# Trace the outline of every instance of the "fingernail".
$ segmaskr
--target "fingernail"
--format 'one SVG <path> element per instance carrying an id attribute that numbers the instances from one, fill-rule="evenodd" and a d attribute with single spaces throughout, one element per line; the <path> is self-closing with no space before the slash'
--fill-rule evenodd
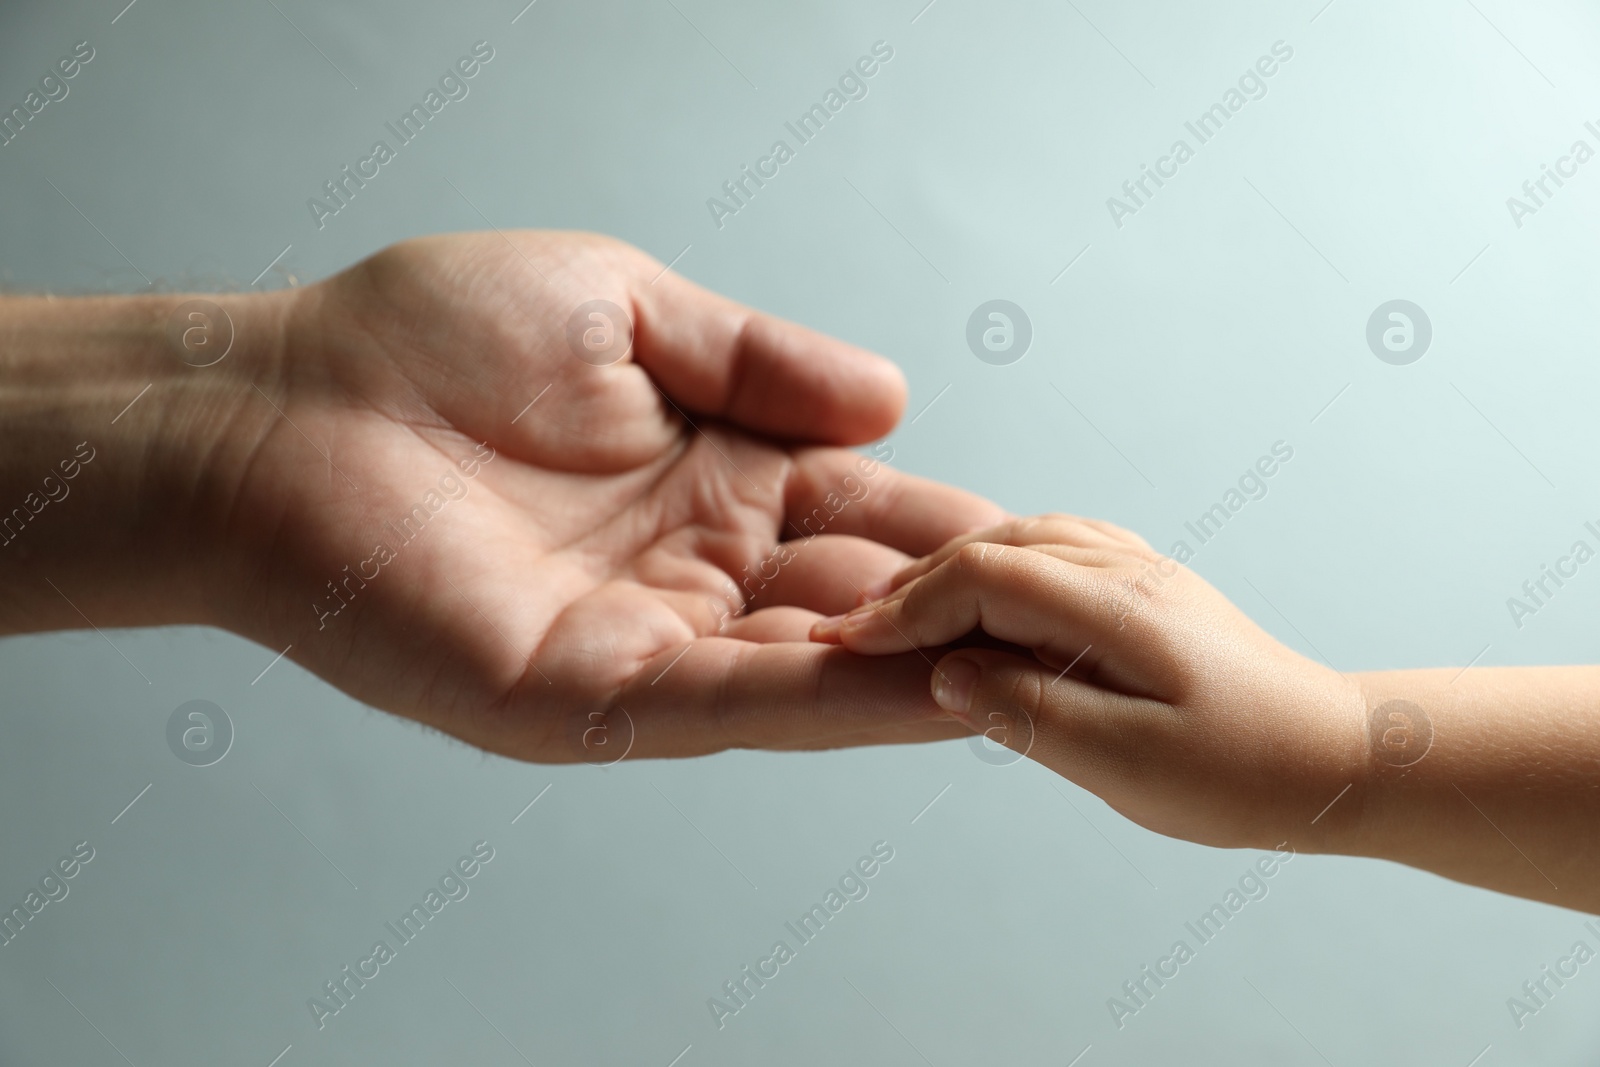
<path id="1" fill-rule="evenodd" d="M 858 602 L 859 606 L 882 598 L 890 592 L 892 584 L 892 579 L 884 579 L 865 586 L 861 592 Z"/>
<path id="2" fill-rule="evenodd" d="M 835 615 L 817 620 L 813 625 L 810 631 L 810 636 L 813 641 L 837 642 L 841 623 L 845 616 Z"/>
<path id="3" fill-rule="evenodd" d="M 860 628 L 872 619 L 877 610 L 873 605 L 869 604 L 857 608 L 844 615 L 839 623 L 839 629 L 844 630 L 852 630 Z"/>
<path id="4" fill-rule="evenodd" d="M 932 693 L 935 700 L 944 710 L 963 715 L 970 710 L 973 689 L 980 672 L 976 664 L 965 658 L 946 660 L 942 666 L 935 668 L 932 687 Z"/>

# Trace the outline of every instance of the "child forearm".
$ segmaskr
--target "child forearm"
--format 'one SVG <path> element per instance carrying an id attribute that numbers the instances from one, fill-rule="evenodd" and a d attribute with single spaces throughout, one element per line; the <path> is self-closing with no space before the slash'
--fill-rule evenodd
<path id="1" fill-rule="evenodd" d="M 1329 837 L 1318 846 L 1326 850 L 1391 859 L 1471 884 L 1588 911 L 1600 911 L 1600 666 L 1379 671 L 1354 676 L 1366 697 L 1373 754 L 1371 774 L 1318 818 Z"/>

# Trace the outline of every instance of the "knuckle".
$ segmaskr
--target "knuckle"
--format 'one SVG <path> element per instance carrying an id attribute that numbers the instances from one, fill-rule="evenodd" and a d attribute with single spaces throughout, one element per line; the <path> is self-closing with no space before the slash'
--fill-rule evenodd
<path id="1" fill-rule="evenodd" d="M 1085 524 L 1108 535 L 1130 543 L 1145 544 L 1144 540 L 1137 534 L 1118 524 L 1100 519 L 1084 519 Z"/>
<path id="2" fill-rule="evenodd" d="M 1069 535 L 1069 529 L 1080 522 L 1075 517 L 1062 513 L 1046 513 L 1017 521 L 1011 531 L 1011 542 L 1017 545 L 1026 545 L 1061 542 Z"/>
<path id="3" fill-rule="evenodd" d="M 1044 688 L 1042 681 L 1042 676 L 1038 671 L 1015 671 L 1007 684 L 1006 702 L 1009 708 L 1018 714 L 1027 716 L 1031 720 L 1036 721 L 1043 712 Z"/>
<path id="4" fill-rule="evenodd" d="M 1152 608 L 1156 593 L 1150 583 L 1135 573 L 1104 572 L 1096 586 L 1095 597 L 1098 605 L 1106 616 L 1117 621 L 1118 629 L 1122 629 L 1132 620 L 1146 616 Z"/>
<path id="5" fill-rule="evenodd" d="M 1115 581 L 1132 590 L 1132 595 L 1147 603 L 1161 602 L 1171 597 L 1171 588 L 1181 569 L 1175 564 L 1163 567 L 1161 562 L 1167 558 L 1156 553 L 1128 552 L 1121 553 L 1116 565 L 1108 571 Z"/>
<path id="6" fill-rule="evenodd" d="M 947 576 L 930 574 L 914 580 L 909 584 L 903 597 L 890 599 L 881 605 L 880 611 L 885 619 L 892 621 L 898 619 L 900 624 L 915 629 L 924 621 L 931 620 L 946 614 L 948 610 L 945 606 L 951 599 L 951 582 L 940 580 Z"/>
<path id="7" fill-rule="evenodd" d="M 966 544 L 956 551 L 954 558 L 955 569 L 974 577 L 983 573 L 992 561 L 998 559 L 1003 551 L 1003 547 L 991 543 L 978 541 Z"/>
<path id="8" fill-rule="evenodd" d="M 1012 524 L 1008 532 L 1008 540 L 1015 544 L 1028 544 L 1032 542 L 1044 524 L 1044 520 L 1040 517 L 1029 517 L 1018 520 Z"/>

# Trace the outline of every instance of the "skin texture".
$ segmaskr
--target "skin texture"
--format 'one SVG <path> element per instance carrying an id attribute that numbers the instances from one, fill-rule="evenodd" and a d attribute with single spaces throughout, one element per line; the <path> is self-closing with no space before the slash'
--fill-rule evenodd
<path id="1" fill-rule="evenodd" d="M 1118 811 L 1151 830 L 1205 844 L 1351 854 L 1395 860 L 1474 885 L 1587 911 L 1600 911 L 1600 671 L 1587 667 L 1401 671 L 1343 675 L 1297 654 L 1265 633 L 1200 577 L 1115 525 L 1049 514 L 959 536 L 871 591 L 878 599 L 813 627 L 813 638 L 876 657 L 950 645 L 978 631 L 1009 648 L 963 648 L 938 656 L 929 685 L 939 704 L 975 731 L 1027 755 L 1095 793 Z"/>
<path id="2" fill-rule="evenodd" d="M 185 363 L 167 323 L 186 296 L 0 300 L 1 507 L 20 501 L 84 440 L 96 453 L 70 483 L 71 496 L 47 507 L 0 548 L 0 632 L 178 623 L 220 625 L 280 651 L 357 698 L 510 757 L 557 762 L 696 755 L 733 747 L 806 748 L 933 739 L 965 733 L 930 698 L 919 653 L 875 663 L 807 641 L 809 627 L 948 538 L 1005 518 L 980 497 L 904 475 L 848 447 L 880 439 L 898 421 L 906 390 L 897 369 L 880 357 L 702 291 L 629 246 L 590 234 L 520 232 L 432 237 L 398 244 L 323 282 L 283 293 L 209 296 L 232 322 L 232 348 L 211 367 Z M 580 357 L 567 338 L 573 309 L 599 298 L 625 309 L 623 358 L 606 366 Z"/>

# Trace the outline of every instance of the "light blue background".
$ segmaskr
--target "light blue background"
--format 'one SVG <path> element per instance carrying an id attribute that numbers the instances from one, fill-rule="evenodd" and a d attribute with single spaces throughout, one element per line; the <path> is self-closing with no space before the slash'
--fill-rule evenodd
<path id="1" fill-rule="evenodd" d="M 9 109 L 74 42 L 88 39 L 97 57 L 0 158 L 0 281 L 17 288 L 136 291 L 143 273 L 168 288 L 244 288 L 288 245 L 261 287 L 317 279 L 408 235 L 493 226 L 599 229 L 639 244 L 705 286 L 890 354 L 910 376 L 914 422 L 892 435 L 898 467 L 977 489 L 1016 511 L 1068 510 L 1125 523 L 1164 549 L 1279 438 L 1296 456 L 1193 564 L 1271 632 L 1342 669 L 1593 661 L 1600 577 L 1586 573 L 1518 632 L 1504 602 L 1597 516 L 1594 308 L 1600 162 L 1591 163 L 1519 230 L 1504 202 L 1600 117 L 1600 16 L 1591 5 L 1475 0 L 1164 3 L 769 3 L 537 0 L 443 4 L 198 3 L 112 2 L 10 3 L 0 15 L 0 104 Z M 987 766 L 962 743 L 817 755 L 730 754 L 687 763 L 548 768 L 489 757 L 358 705 L 287 662 L 251 685 L 274 652 L 213 631 L 112 633 L 149 686 L 94 632 L 0 641 L 0 900 L 9 904 L 79 839 L 98 855 L 0 957 L 0 1062 L 98 1064 L 520 1063 L 713 1064 L 1154 1064 L 1579 1064 L 1600 1042 L 1600 962 L 1589 966 L 1519 1033 L 1505 1000 L 1584 935 L 1580 917 L 1375 862 L 1299 857 L 1120 1032 L 1105 1003 L 1232 885 L 1254 857 L 1155 837 L 1036 765 Z M 304 1003 L 480 838 L 497 856 L 433 925 L 320 1033 Z M 320 232 L 304 204 L 480 38 L 497 57 L 400 157 Z M 870 888 L 719 1033 L 705 1003 L 880 838 L 897 851 Z M 717 229 L 704 203 L 881 38 L 896 56 L 746 209 Z M 1104 202 L 1280 39 L 1295 57 L 1138 215 L 1115 228 Z M 238 734 L 223 762 L 196 770 L 166 750 L 171 709 L 197 697 L 226 707 Z M 1367 315 L 1397 296 L 1427 309 L 1435 340 L 1420 363 L 1389 367 L 1365 348 Z M 965 348 L 967 314 L 993 297 L 1027 309 L 1035 341 L 1020 363 L 990 367 Z"/>

